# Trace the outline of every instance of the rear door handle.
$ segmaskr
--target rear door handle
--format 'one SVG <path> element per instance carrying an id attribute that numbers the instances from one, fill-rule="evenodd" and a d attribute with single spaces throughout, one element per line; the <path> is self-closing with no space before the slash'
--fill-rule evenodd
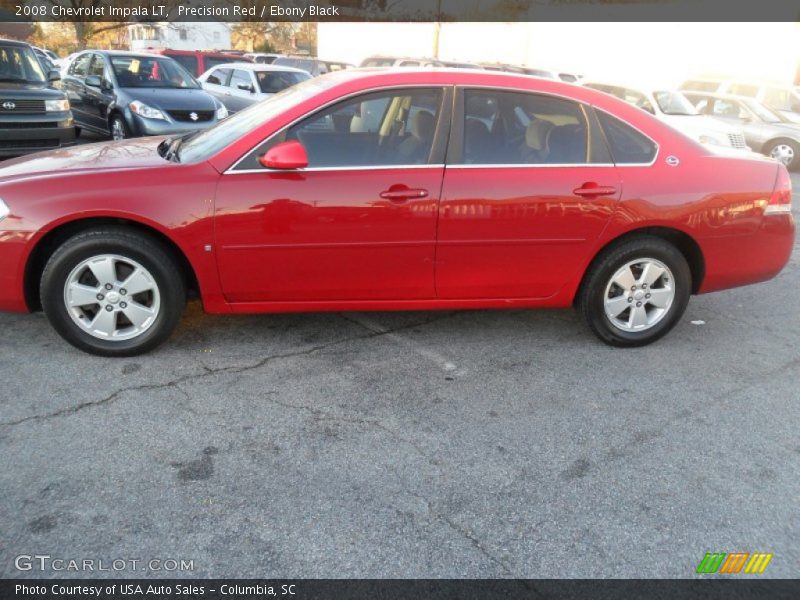
<path id="1" fill-rule="evenodd" d="M 594 197 L 614 195 L 617 191 L 614 186 L 603 186 L 593 182 L 586 182 L 580 187 L 573 190 L 573 194 L 584 197 Z"/>
<path id="2" fill-rule="evenodd" d="M 404 202 L 411 199 L 419 199 L 427 197 L 429 193 L 426 189 L 411 189 L 404 186 L 392 186 L 391 188 L 380 193 L 380 197 L 395 202 Z"/>

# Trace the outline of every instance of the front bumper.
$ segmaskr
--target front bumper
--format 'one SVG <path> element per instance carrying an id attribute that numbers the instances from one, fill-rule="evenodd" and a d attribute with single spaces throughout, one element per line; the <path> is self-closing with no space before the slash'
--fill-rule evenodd
<path id="1" fill-rule="evenodd" d="M 126 111 L 128 125 L 134 135 L 139 136 L 153 136 L 170 135 L 186 133 L 207 129 L 213 126 L 218 122 L 216 117 L 208 121 L 194 123 L 194 122 L 143 118 L 129 111 Z"/>
<path id="2" fill-rule="evenodd" d="M 33 152 L 56 149 L 74 144 L 76 136 L 73 117 L 71 111 L 40 114 L 41 115 L 4 115 L 0 120 L 0 156 L 16 156 Z"/>

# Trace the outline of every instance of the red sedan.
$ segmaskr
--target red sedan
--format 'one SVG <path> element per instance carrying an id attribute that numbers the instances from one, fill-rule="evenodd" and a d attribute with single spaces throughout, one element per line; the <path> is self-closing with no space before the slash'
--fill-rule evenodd
<path id="1" fill-rule="evenodd" d="M 787 264 L 794 242 L 790 181 L 785 167 L 768 159 L 716 155 L 639 109 L 600 92 L 543 79 L 499 73 L 442 70 L 396 71 L 342 71 L 295 86 L 202 132 L 183 136 L 104 143 L 39 154 L 3 163 L 0 174 L 0 310 L 43 310 L 54 327 L 68 342 L 90 353 L 118 356 L 144 352 L 165 341 L 181 317 L 188 290 L 197 291 L 208 313 L 556 307 L 576 305 L 600 340 L 618 346 L 644 345 L 666 334 L 682 316 L 690 296 L 771 279 Z"/>

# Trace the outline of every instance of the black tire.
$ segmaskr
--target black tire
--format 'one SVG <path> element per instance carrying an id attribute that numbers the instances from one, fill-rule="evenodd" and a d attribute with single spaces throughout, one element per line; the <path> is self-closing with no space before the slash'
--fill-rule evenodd
<path id="1" fill-rule="evenodd" d="M 127 139 L 132 137 L 131 132 L 125 120 L 122 116 L 118 114 L 114 114 L 109 121 L 109 133 L 114 140 L 114 132 L 115 126 L 119 126 L 120 130 L 122 133 L 123 139 Z"/>
<path id="2" fill-rule="evenodd" d="M 577 307 L 590 328 L 598 338 L 607 344 L 620 347 L 634 347 L 646 345 L 655 341 L 667 334 L 679 321 L 686 309 L 692 290 L 692 278 L 691 271 L 684 255 L 674 245 L 657 237 L 642 235 L 627 240 L 605 250 L 595 259 L 588 269 L 577 298 Z M 642 331 L 625 331 L 615 326 L 606 314 L 604 302 L 607 288 L 614 274 L 630 262 L 647 258 L 659 261 L 669 268 L 673 276 L 674 297 L 671 304 L 661 319 L 649 328 Z"/>
<path id="3" fill-rule="evenodd" d="M 81 128 L 76 126 L 74 129 L 75 131 L 75 139 L 76 139 L 80 138 L 82 130 Z"/>
<path id="4" fill-rule="evenodd" d="M 148 236 L 124 227 L 109 226 L 79 233 L 59 246 L 47 262 L 41 277 L 41 304 L 48 319 L 56 331 L 68 342 L 79 349 L 92 354 L 110 357 L 132 356 L 148 352 L 163 343 L 171 334 L 181 318 L 186 302 L 186 287 L 184 278 L 174 257 L 159 242 Z M 69 314 L 64 297 L 67 280 L 73 270 L 83 261 L 104 254 L 119 255 L 137 262 L 149 272 L 156 284 L 160 298 L 160 307 L 157 315 L 151 325 L 139 335 L 130 339 L 113 341 L 96 337 L 80 328 Z"/>
<path id="5" fill-rule="evenodd" d="M 771 156 L 772 151 L 778 146 L 783 145 L 787 146 L 793 150 L 793 158 L 790 163 L 785 165 L 788 170 L 795 171 L 800 169 L 800 144 L 792 140 L 786 139 L 780 139 L 770 142 L 764 149 L 764 154 L 767 156 Z"/>

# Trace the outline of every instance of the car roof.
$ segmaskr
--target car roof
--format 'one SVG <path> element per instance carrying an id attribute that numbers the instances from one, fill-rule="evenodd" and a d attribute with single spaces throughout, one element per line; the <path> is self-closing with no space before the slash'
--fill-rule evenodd
<path id="1" fill-rule="evenodd" d="M 0 44 L 13 46 L 34 47 L 26 42 L 1 38 L 0 39 Z"/>
<path id="2" fill-rule="evenodd" d="M 223 68 L 231 69 L 232 68 L 244 70 L 268 72 L 268 71 L 281 72 L 293 72 L 307 74 L 309 73 L 303 70 L 287 66 L 246 62 L 231 62 L 213 66 L 214 69 Z"/>

